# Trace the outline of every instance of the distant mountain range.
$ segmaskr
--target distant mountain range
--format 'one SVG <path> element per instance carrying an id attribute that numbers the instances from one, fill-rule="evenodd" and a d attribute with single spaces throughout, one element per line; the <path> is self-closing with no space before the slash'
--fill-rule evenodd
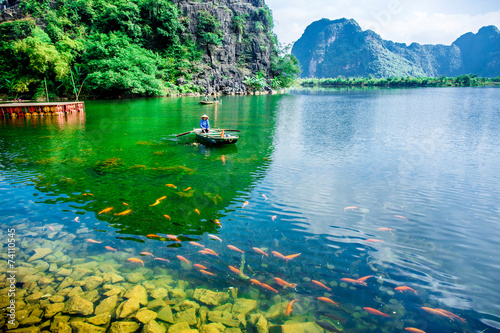
<path id="1" fill-rule="evenodd" d="M 363 31 L 355 20 L 342 18 L 337 20 L 322 19 L 314 22 L 307 27 L 300 39 L 295 42 L 291 51 L 298 59 L 302 68 L 302 77 L 333 78 L 338 76 L 351 77 L 367 77 L 371 75 L 377 78 L 386 77 L 425 76 L 429 77 L 454 76 L 473 73 L 483 77 L 495 77 L 500 75 L 500 30 L 494 26 L 486 26 L 480 29 L 477 34 L 467 33 L 463 35 L 450 45 L 421 45 L 417 43 L 413 43 L 408 46 L 404 43 L 397 43 L 383 39 L 377 34 L 370 30 Z"/>

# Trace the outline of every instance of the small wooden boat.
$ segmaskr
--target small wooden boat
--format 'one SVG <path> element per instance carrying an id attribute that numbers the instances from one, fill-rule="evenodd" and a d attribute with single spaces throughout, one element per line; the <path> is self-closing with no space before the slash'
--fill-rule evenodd
<path id="1" fill-rule="evenodd" d="M 198 103 L 204 105 L 213 104 L 217 104 L 220 102 L 218 101 L 209 100 L 207 101 L 201 101 Z"/>
<path id="2" fill-rule="evenodd" d="M 222 137 L 223 130 L 210 130 L 209 133 L 203 133 L 198 129 L 194 131 L 196 137 L 196 141 L 205 145 L 214 146 L 218 146 L 231 144 L 235 144 L 238 140 L 239 136 L 225 132 Z"/>

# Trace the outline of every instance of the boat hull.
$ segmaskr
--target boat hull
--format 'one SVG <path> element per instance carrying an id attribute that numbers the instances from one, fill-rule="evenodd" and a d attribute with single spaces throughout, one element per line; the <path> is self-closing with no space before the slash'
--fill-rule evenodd
<path id="1" fill-rule="evenodd" d="M 198 103 L 204 105 L 213 104 L 217 104 L 220 102 L 216 101 L 201 101 Z"/>
<path id="2" fill-rule="evenodd" d="M 235 135 L 227 134 L 226 133 L 224 137 L 221 136 L 219 132 L 201 133 L 197 132 L 195 133 L 196 137 L 196 141 L 203 144 L 211 146 L 218 146 L 234 144 L 238 141 L 239 137 Z"/>

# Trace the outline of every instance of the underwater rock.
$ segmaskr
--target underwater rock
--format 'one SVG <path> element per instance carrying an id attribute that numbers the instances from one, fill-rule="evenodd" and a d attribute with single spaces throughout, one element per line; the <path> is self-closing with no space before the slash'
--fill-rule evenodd
<path id="1" fill-rule="evenodd" d="M 193 301 L 188 300 L 184 300 L 184 301 L 178 304 L 179 309 L 182 311 L 183 311 L 190 308 L 195 308 L 196 312 L 200 307 L 201 306 L 197 303 Z"/>
<path id="2" fill-rule="evenodd" d="M 94 271 L 84 268 L 78 267 L 73 270 L 73 272 L 68 276 L 75 281 L 82 279 L 85 275 L 92 274 L 93 272 Z"/>
<path id="3" fill-rule="evenodd" d="M 171 297 L 178 300 L 180 299 L 184 299 L 186 298 L 186 294 L 183 290 L 178 288 L 170 289 Z"/>
<path id="4" fill-rule="evenodd" d="M 174 315 L 174 323 L 180 323 L 184 322 L 189 324 L 190 325 L 196 325 L 197 321 L 196 314 L 196 309 L 194 308 L 190 308 L 184 311 L 180 312 L 179 312 Z"/>
<path id="5" fill-rule="evenodd" d="M 119 297 L 125 293 L 127 291 L 121 286 L 113 286 L 113 287 L 108 290 L 108 291 L 104 293 L 104 296 L 109 296 L 118 295 Z M 104 289 L 106 289 L 105 287 Z"/>
<path id="6" fill-rule="evenodd" d="M 163 326 L 158 323 L 154 320 L 152 320 L 145 324 L 141 333 L 166 333 L 167 329 Z"/>
<path id="7" fill-rule="evenodd" d="M 155 300 L 148 302 L 147 307 L 149 309 L 154 309 L 166 306 L 167 305 L 166 302 L 161 299 L 155 299 Z"/>
<path id="8" fill-rule="evenodd" d="M 40 318 L 36 316 L 30 316 L 24 319 L 20 322 L 20 326 L 26 326 L 35 325 L 41 322 L 41 318 Z"/>
<path id="9" fill-rule="evenodd" d="M 95 308 L 94 314 L 97 315 L 108 312 L 110 312 L 116 307 L 118 300 L 118 296 L 114 295 L 109 297 L 108 297 L 101 301 L 99 305 Z"/>
<path id="10" fill-rule="evenodd" d="M 224 292 L 215 292 L 210 290 L 199 288 L 197 288 L 194 293 L 193 298 L 205 304 L 210 305 L 218 305 L 226 302 L 229 298 L 229 294 Z"/>
<path id="11" fill-rule="evenodd" d="M 117 311 L 117 317 L 120 318 L 124 318 L 128 316 L 137 311 L 140 307 L 139 301 L 134 298 L 132 298 L 120 304 L 116 311 Z"/>
<path id="12" fill-rule="evenodd" d="M 111 325 L 109 332 L 112 333 L 129 333 L 134 332 L 138 330 L 140 326 L 138 323 L 132 322 L 113 322 Z"/>
<path id="13" fill-rule="evenodd" d="M 109 272 L 111 273 L 107 273 L 103 274 L 103 280 L 106 282 L 110 282 L 113 284 L 120 282 L 125 281 L 124 277 L 121 276 L 114 272 Z"/>
<path id="14" fill-rule="evenodd" d="M 202 333 L 221 333 L 225 332 L 226 329 L 224 325 L 219 323 L 209 323 L 211 324 L 201 326 L 199 332 Z"/>
<path id="15" fill-rule="evenodd" d="M 162 308 L 157 314 L 157 318 L 163 321 L 170 323 L 174 323 L 174 319 L 173 316 L 172 311 L 169 305 L 167 305 L 163 307 Z"/>
<path id="16" fill-rule="evenodd" d="M 77 286 L 77 287 L 72 288 L 67 295 L 68 297 L 72 297 L 76 295 L 80 295 L 83 294 L 83 289 L 82 291 L 81 287 Z"/>
<path id="17" fill-rule="evenodd" d="M 266 319 L 273 319 L 278 317 L 284 314 L 286 310 L 287 304 L 288 303 L 285 302 L 281 303 L 272 305 L 264 315 Z"/>
<path id="18" fill-rule="evenodd" d="M 229 312 L 214 311 L 210 311 L 208 315 L 208 321 L 216 323 L 220 323 L 226 326 L 234 327 L 238 327 L 240 325 L 240 321 L 238 320 L 233 319 L 231 313 Z"/>
<path id="19" fill-rule="evenodd" d="M 58 313 L 62 312 L 64 309 L 65 304 L 63 303 L 54 303 L 52 304 L 44 305 L 45 311 L 44 317 L 49 318 L 53 317 L 54 316 Z"/>
<path id="20" fill-rule="evenodd" d="M 152 291 L 151 292 L 151 297 L 157 299 L 163 299 L 168 296 L 168 292 L 166 289 L 162 288 L 157 288 Z"/>
<path id="21" fill-rule="evenodd" d="M 145 308 L 141 308 L 143 309 L 138 310 L 135 316 L 134 317 L 139 321 L 145 324 L 152 320 L 156 319 L 157 315 L 157 313 L 153 311 L 149 310 Z"/>
<path id="22" fill-rule="evenodd" d="M 29 303 L 35 303 L 39 301 L 41 299 L 44 294 L 41 292 L 36 292 L 25 298 L 25 300 Z"/>
<path id="23" fill-rule="evenodd" d="M 232 309 L 233 314 L 241 314 L 245 315 L 254 310 L 257 308 L 258 302 L 256 301 L 257 300 L 240 298 L 235 300 Z"/>
<path id="24" fill-rule="evenodd" d="M 135 284 L 145 279 L 145 277 L 140 273 L 129 273 L 124 275 L 127 281 L 133 284 Z"/>
<path id="25" fill-rule="evenodd" d="M 312 322 L 306 322 L 304 323 L 300 323 L 284 325 L 271 327 L 272 328 L 268 331 L 271 333 L 277 332 L 286 333 L 323 333 L 324 331 L 323 329 L 316 324 Z"/>
<path id="26" fill-rule="evenodd" d="M 27 262 L 31 262 L 35 260 L 40 259 L 46 256 L 52 252 L 52 249 L 48 248 L 41 248 L 37 249 L 34 249 L 35 253 L 35 254 L 30 257 L 27 261 Z M 19 272 L 18 273 L 19 275 Z"/>
<path id="27" fill-rule="evenodd" d="M 49 270 L 50 264 L 44 261 L 38 261 L 36 266 L 35 267 L 36 270 L 40 272 L 45 272 L 48 268 Z"/>
<path id="28" fill-rule="evenodd" d="M 241 329 L 237 328 L 225 328 L 227 329 L 223 332 L 226 333 L 242 333 Z"/>
<path id="29" fill-rule="evenodd" d="M 55 275 L 58 276 L 62 276 L 66 277 L 70 275 L 73 271 L 72 269 L 62 268 L 60 268 L 56 273 Z"/>
<path id="30" fill-rule="evenodd" d="M 191 330 L 189 324 L 185 323 L 178 323 L 173 325 L 168 329 L 168 333 L 198 333 L 198 330 L 192 329 Z"/>
<path id="31" fill-rule="evenodd" d="M 72 285 L 74 281 L 70 277 L 66 277 L 61 283 L 57 289 L 60 290 L 62 290 Z"/>
<path id="32" fill-rule="evenodd" d="M 83 289 L 87 291 L 89 290 L 93 290 L 99 286 L 103 283 L 103 278 L 98 276 L 89 276 L 82 280 L 85 282 Z"/>
<path id="33" fill-rule="evenodd" d="M 136 286 L 129 290 L 125 293 L 124 297 L 130 299 L 135 299 L 142 305 L 147 305 L 148 301 L 148 295 L 146 290 L 143 286 L 139 285 L 136 285 Z"/>
<path id="34" fill-rule="evenodd" d="M 267 333 L 269 332 L 268 327 L 268 323 L 264 316 L 260 315 L 255 325 L 255 327 L 257 331 L 257 333 Z"/>
<path id="35" fill-rule="evenodd" d="M 92 314 L 94 309 L 93 306 L 92 302 L 89 301 L 84 299 L 77 295 L 76 295 L 72 297 L 71 297 L 66 304 L 64 310 L 64 312 L 71 314 L 77 314 L 85 316 Z"/>
<path id="36" fill-rule="evenodd" d="M 86 323 L 77 321 L 75 322 L 71 322 L 70 324 L 73 333 L 104 333 L 107 329 L 100 327 Z"/>
<path id="37" fill-rule="evenodd" d="M 91 324 L 100 326 L 101 325 L 107 325 L 109 322 L 111 318 L 110 312 L 106 312 L 87 319 L 87 323 L 88 322 Z"/>
<path id="38" fill-rule="evenodd" d="M 32 326 L 33 327 L 20 328 L 12 330 L 6 331 L 9 333 L 39 333 L 41 328 Z"/>

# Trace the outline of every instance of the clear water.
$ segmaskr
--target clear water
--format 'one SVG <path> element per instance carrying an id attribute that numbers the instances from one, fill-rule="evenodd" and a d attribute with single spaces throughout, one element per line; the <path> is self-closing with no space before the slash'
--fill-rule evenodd
<path id="1" fill-rule="evenodd" d="M 62 252 L 67 256 L 120 264 L 119 272 L 155 272 L 160 267 L 176 279 L 189 282 L 189 288 L 202 287 L 215 290 L 238 288 L 238 297 L 258 299 L 258 311 L 266 312 L 273 304 L 297 299 L 290 317 L 283 314 L 268 320 L 271 326 L 292 322 L 315 321 L 331 324 L 346 332 L 399 332 L 410 326 L 429 332 L 500 332 L 499 244 L 500 238 L 500 90 L 496 88 L 438 88 L 403 90 L 297 91 L 278 96 L 224 97 L 222 105 L 200 106 L 196 98 L 179 98 L 86 102 L 86 113 L 52 118 L 0 119 L 0 218 L 5 239 L 7 228 L 16 227 L 18 240 L 17 263 L 25 263 L 37 247 L 57 247 L 69 242 L 73 245 Z M 234 147 L 210 148 L 195 144 L 191 134 L 177 139 L 174 135 L 193 129 L 203 113 L 209 114 L 212 127 L 241 129 L 240 139 Z M 279 295 L 253 284 L 229 270 L 228 266 L 243 267 L 245 275 L 276 288 Z M 215 276 L 202 274 L 192 267 L 180 263 L 177 254 L 207 267 Z M 426 313 L 421 307 L 445 309 L 466 320 Z M 188 241 L 196 241 L 219 253 L 218 257 L 203 254 Z M 347 283 L 341 278 L 356 279 L 373 274 L 364 285 Z M 295 289 L 282 287 L 272 280 L 277 277 L 298 285 Z M 286 261 L 270 254 L 273 250 L 285 255 L 301 254 Z M 385 317 L 368 313 L 361 308 L 371 307 L 391 316 Z M 317 297 L 330 297 L 339 307 L 318 301 Z M 418 293 L 394 291 L 399 286 L 409 286 Z M 167 263 L 139 253 L 146 251 L 171 262 Z M 128 262 L 127 258 L 141 258 L 146 266 Z M 259 255 L 251 247 L 264 249 L 270 257 Z M 244 256 L 225 246 L 232 245 L 246 252 Z M 324 283 L 331 291 L 314 284 L 311 279 Z M 107 207 L 114 207 L 110 212 L 97 214 Z M 169 239 L 167 235 L 176 235 L 181 242 Z M 113 215 L 131 209 L 129 215 Z M 223 243 L 208 237 L 215 234 Z M 118 250 L 107 252 L 105 245 Z M 98 245 L 84 240 L 102 241 Z"/>

